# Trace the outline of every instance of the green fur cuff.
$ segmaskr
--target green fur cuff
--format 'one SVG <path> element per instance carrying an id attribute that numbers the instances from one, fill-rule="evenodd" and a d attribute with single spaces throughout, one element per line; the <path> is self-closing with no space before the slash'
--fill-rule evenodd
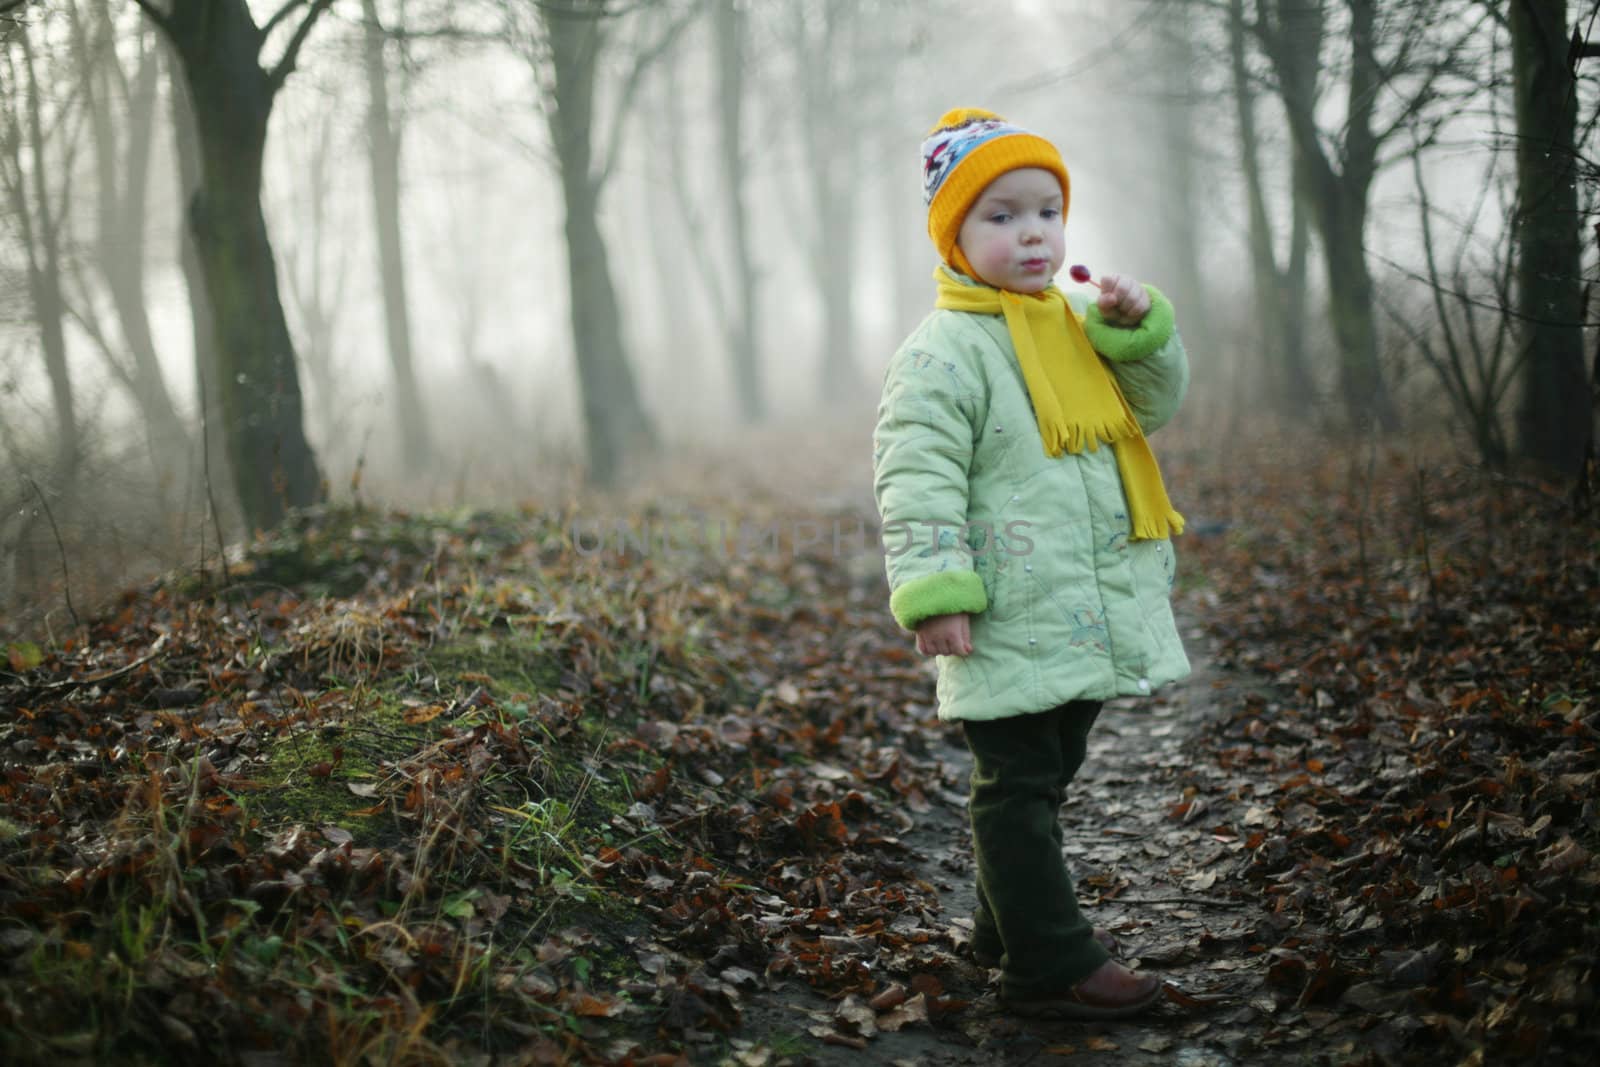
<path id="1" fill-rule="evenodd" d="M 1086 309 L 1083 326 L 1090 343 L 1106 359 L 1118 363 L 1144 359 L 1167 343 L 1175 331 L 1175 314 L 1172 305 L 1162 293 L 1153 286 L 1144 285 L 1151 299 L 1151 308 L 1137 327 L 1118 326 L 1105 322 L 1097 305 L 1092 302 Z"/>
<path id="2" fill-rule="evenodd" d="M 892 592 L 890 607 L 895 619 L 905 630 L 914 630 L 919 622 L 934 616 L 958 613 L 978 613 L 987 609 L 987 600 L 981 578 L 970 569 L 936 572 L 908 581 Z"/>

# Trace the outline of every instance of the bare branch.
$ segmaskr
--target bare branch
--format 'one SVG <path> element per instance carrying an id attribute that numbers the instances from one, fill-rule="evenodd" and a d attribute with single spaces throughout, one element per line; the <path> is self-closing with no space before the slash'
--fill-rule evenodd
<path id="1" fill-rule="evenodd" d="M 26 172 L 21 157 L 22 128 L 20 116 L 11 111 L 0 146 L 5 152 L 7 166 L 0 170 L 0 180 L 9 196 L 12 211 L 26 256 L 26 266 L 31 276 L 39 270 L 31 209 L 27 199 Z M 11 74 L 16 73 L 13 64 Z"/>
<path id="2" fill-rule="evenodd" d="M 1448 288 L 1443 291 L 1448 295 L 1454 297 L 1463 305 L 1469 305 L 1494 312 L 1508 319 L 1549 325 L 1572 326 L 1587 326 L 1595 324 L 1589 321 L 1574 322 L 1562 319 L 1549 319 L 1520 312 L 1503 299 L 1500 303 L 1492 303 L 1478 299 L 1458 289 Z M 1431 284 L 1426 276 L 1405 265 L 1385 256 L 1368 247 L 1366 254 L 1397 273 L 1415 281 Z"/>
<path id="3" fill-rule="evenodd" d="M 171 17 L 157 8 L 151 0 L 133 0 L 150 21 L 171 37 L 175 32 Z"/>
<path id="4" fill-rule="evenodd" d="M 24 475 L 25 480 L 29 483 L 42 505 L 54 535 L 60 558 L 63 576 L 63 590 L 66 606 L 73 619 L 74 626 L 81 629 L 81 623 L 72 601 L 70 588 L 71 584 L 70 572 L 62 538 L 47 499 L 37 484 L 31 476 Z"/>
<path id="5" fill-rule="evenodd" d="M 270 16 L 260 31 L 263 41 L 270 36 L 276 27 L 298 8 L 304 5 L 308 0 L 287 0 L 275 13 Z"/>
<path id="6" fill-rule="evenodd" d="M 1509 30 L 1509 19 L 1504 4 L 1496 0 L 1480 0 L 1482 6 L 1490 18 L 1492 18 L 1502 30 Z"/>
<path id="7" fill-rule="evenodd" d="M 267 77 L 268 94 L 275 94 L 282 86 L 293 69 L 299 52 L 314 25 L 331 6 L 333 0 L 312 0 L 311 8 L 295 31 L 277 64 Z M 297 6 L 305 0 L 291 0 L 289 4 L 268 22 L 269 29 L 289 7 Z"/>
<path id="8" fill-rule="evenodd" d="M 1600 56 L 1600 44 L 1590 42 L 1587 38 L 1587 33 L 1580 31 L 1578 26 L 1574 25 L 1566 58 L 1567 69 L 1575 75 L 1579 61 L 1584 58 L 1596 56 Z M 1590 18 L 1589 29 L 1592 31 L 1596 15 L 1600 12 L 1592 12 Z"/>
<path id="9" fill-rule="evenodd" d="M 88 686 L 99 685 L 125 676 L 154 661 L 159 657 L 162 648 L 167 644 L 168 636 L 162 633 L 151 646 L 150 653 L 119 668 L 85 678 L 71 679 L 29 687 L 30 691 L 38 694 L 61 692 Z M 38 493 L 38 488 L 31 477 L 23 476 Z M 81 625 L 73 611 L 75 625 Z M 67 564 L 63 555 L 63 570 Z M 54 527 L 53 517 L 50 524 Z M 57 536 L 60 545 L 59 530 Z"/>
<path id="10" fill-rule="evenodd" d="M 396 27 L 382 26 L 381 31 L 385 39 L 403 44 L 410 41 L 425 41 L 438 40 L 442 41 L 492 44 L 505 42 L 505 31 L 479 30 L 449 25 L 418 28 L 407 26 Z"/>
<path id="11" fill-rule="evenodd" d="M 652 6 L 657 0 L 638 0 L 631 4 L 625 4 L 609 9 L 602 3 L 598 5 L 585 3 L 559 2 L 555 0 L 534 0 L 534 6 L 548 13 L 559 17 L 610 18 L 622 17 L 644 8 Z"/>
<path id="12" fill-rule="evenodd" d="M 123 363 L 101 325 L 98 314 L 93 311 L 88 294 L 88 286 L 78 261 L 74 260 L 67 267 L 79 291 L 81 302 L 64 298 L 62 302 L 67 314 L 94 343 L 106 366 L 123 387 L 131 391 L 135 388 L 133 373 Z"/>
<path id="13" fill-rule="evenodd" d="M 678 90 L 675 67 L 670 64 L 665 70 L 662 85 L 662 123 L 651 123 L 661 147 L 657 150 L 663 158 L 678 211 L 685 224 L 684 229 L 690 251 L 698 268 L 691 272 L 702 281 L 712 307 L 716 309 L 720 326 L 726 331 L 727 286 L 706 238 L 706 227 L 697 210 L 690 185 L 679 131 L 683 128 L 682 97 Z"/>
<path id="14" fill-rule="evenodd" d="M 1411 155 L 1413 177 L 1420 203 L 1420 218 L 1425 262 L 1435 311 L 1449 357 L 1448 365 L 1434 358 L 1429 346 L 1423 345 L 1424 352 L 1449 391 L 1453 393 L 1470 420 L 1476 424 L 1476 413 L 1472 407 L 1473 391 L 1466 378 L 1462 352 L 1446 307 L 1435 254 L 1431 216 L 1433 209 L 1423 174 L 1420 147 Z"/>
<path id="15" fill-rule="evenodd" d="M 652 65 L 669 51 L 698 10 L 701 3 L 697 0 L 663 30 L 659 38 L 637 57 L 621 92 L 613 118 L 605 154 L 597 171 L 596 186 L 603 186 L 614 169 L 620 151 L 620 144 L 629 111 L 645 74 Z"/>
<path id="16" fill-rule="evenodd" d="M 1452 70 L 1459 55 L 1469 41 L 1475 38 L 1484 19 L 1480 19 L 1457 38 L 1438 62 L 1430 65 L 1422 84 L 1410 98 L 1403 109 L 1387 127 L 1375 135 L 1375 144 L 1381 145 L 1417 115 L 1430 103 L 1439 98 L 1434 91 L 1435 82 L 1448 71 Z M 1392 64 L 1385 77 L 1386 83 L 1393 75 L 1396 68 Z"/>

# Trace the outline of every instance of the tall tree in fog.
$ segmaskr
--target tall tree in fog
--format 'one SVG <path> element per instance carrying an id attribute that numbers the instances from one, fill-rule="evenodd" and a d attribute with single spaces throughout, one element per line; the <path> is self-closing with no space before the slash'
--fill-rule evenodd
<path id="1" fill-rule="evenodd" d="M 733 0 L 713 0 L 709 7 L 714 75 L 704 110 L 715 116 L 709 153 L 698 152 L 694 137 L 700 111 L 679 76 L 686 70 L 704 66 L 704 54 L 680 49 L 662 63 L 646 115 L 648 152 L 654 163 L 647 175 L 653 188 L 669 187 L 679 227 L 670 236 L 654 230 L 649 240 L 658 275 L 669 290 L 664 302 L 664 325 L 670 336 L 683 337 L 688 332 L 679 287 L 684 280 L 683 259 L 687 253 L 694 284 L 703 290 L 712 320 L 722 340 L 738 417 L 746 424 L 760 421 L 765 413 L 761 368 L 757 360 L 755 313 L 758 278 L 751 251 L 746 197 L 749 173 L 743 149 L 748 14 Z M 705 153 L 715 158 L 713 195 L 696 186 L 697 163 Z M 689 354 L 681 352 L 675 358 L 683 361 Z"/>
<path id="2" fill-rule="evenodd" d="M 413 468 L 425 462 L 432 448 L 421 403 L 414 367 L 405 260 L 400 223 L 401 181 L 400 177 L 401 127 L 391 108 L 389 93 L 389 65 L 384 54 L 388 35 L 380 20 L 375 0 L 363 0 L 363 61 L 368 91 L 367 132 L 375 224 L 387 339 L 397 396 L 396 408 L 406 463 Z"/>
<path id="3" fill-rule="evenodd" d="M 141 28 L 132 35 L 133 70 L 125 70 L 117 47 L 118 29 L 112 8 L 104 3 L 72 4 L 69 9 L 74 59 L 91 132 L 97 197 L 93 267 L 110 298 L 122 340 L 121 351 L 98 325 L 86 301 L 78 315 L 100 342 L 114 377 L 129 391 L 144 420 L 152 459 L 161 482 L 173 483 L 188 460 L 189 438 L 168 388 L 155 345 L 147 309 L 145 278 L 147 201 L 151 149 L 158 94 L 158 53 Z"/>
<path id="4" fill-rule="evenodd" d="M 1262 329 L 1263 368 L 1275 401 L 1287 415 L 1304 416 L 1316 395 L 1304 344 L 1309 228 L 1302 183 L 1294 181 L 1289 199 L 1290 237 L 1286 264 L 1280 267 L 1276 250 L 1277 241 L 1268 208 L 1256 109 L 1256 86 L 1248 61 L 1249 52 L 1243 0 L 1228 0 L 1229 56 L 1239 142 L 1239 156 L 1248 207 L 1247 236 L 1255 298 Z M 1317 40 L 1308 34 L 1290 34 L 1285 46 L 1301 48 L 1302 54 L 1289 67 L 1289 76 L 1306 83 L 1295 92 L 1306 93 L 1316 80 L 1318 67 Z M 1291 141 L 1292 174 L 1303 171 L 1302 157 Z"/>
<path id="5" fill-rule="evenodd" d="M 1517 136 L 1518 211 L 1515 220 L 1516 248 L 1516 308 L 1520 321 L 1524 383 L 1518 415 L 1519 447 L 1525 455 L 1554 471 L 1571 476 L 1579 471 L 1594 418 L 1583 355 L 1583 284 L 1580 271 L 1581 231 L 1576 186 L 1579 159 L 1575 143 L 1577 101 L 1574 56 L 1569 56 L 1565 0 L 1511 0 L 1509 11 Z"/>
<path id="6" fill-rule="evenodd" d="M 173 43 L 190 92 L 202 180 L 188 211 L 216 334 L 217 377 L 226 439 L 237 493 L 247 523 L 258 530 L 276 525 L 288 507 L 311 504 L 322 497 L 321 477 L 304 431 L 301 391 L 293 348 L 278 289 L 272 250 L 260 203 L 262 164 L 271 109 L 310 31 L 333 0 L 288 0 L 259 27 L 246 0 L 134 0 Z M 267 69 L 261 65 L 261 50 L 274 30 L 298 18 L 278 62 Z"/>
<path id="7" fill-rule="evenodd" d="M 1401 156 L 1382 157 L 1383 147 L 1398 131 L 1425 129 L 1417 140 L 1427 145 L 1448 116 L 1446 84 L 1458 73 L 1459 59 L 1482 17 L 1464 16 L 1460 5 L 1399 0 L 1343 0 L 1347 46 L 1342 113 L 1334 130 L 1319 125 L 1320 80 L 1302 76 L 1306 57 L 1329 46 L 1327 0 L 1258 0 L 1254 32 L 1271 64 L 1301 167 L 1298 178 L 1310 200 L 1324 255 L 1332 323 L 1340 353 L 1339 386 L 1349 419 L 1358 425 L 1373 422 L 1388 430 L 1398 426 L 1398 413 L 1380 364 L 1371 272 L 1365 247 L 1372 185 L 1382 166 Z"/>
<path id="8" fill-rule="evenodd" d="M 28 294 L 47 376 L 56 426 L 54 477 L 59 485 L 73 480 L 82 452 L 63 325 L 66 309 L 62 291 L 62 250 L 68 194 L 66 175 L 71 175 L 74 142 L 67 139 L 74 127 L 73 122 L 45 121 L 40 77 L 29 27 L 20 21 L 10 28 L 4 40 L 5 85 L 19 88 L 0 96 L 0 182 L 22 250 Z M 52 186 L 51 176 L 60 176 L 59 184 Z"/>
<path id="9" fill-rule="evenodd" d="M 1201 58 L 1196 38 L 1199 20 L 1187 5 L 1180 5 L 1160 19 L 1157 78 L 1161 95 L 1159 147 L 1163 155 L 1164 187 L 1162 223 L 1167 234 L 1168 294 L 1183 316 L 1186 342 L 1199 351 L 1214 345 L 1206 281 L 1202 267 L 1202 228 L 1209 218 L 1201 166 L 1206 156 L 1198 123 L 1202 121 L 1200 84 L 1197 75 Z"/>
<path id="10" fill-rule="evenodd" d="M 877 6 L 837 0 L 788 0 L 784 30 L 796 80 L 793 97 L 783 105 L 800 127 L 790 143 L 801 155 L 784 161 L 803 185 L 803 252 L 821 302 L 823 329 L 819 364 L 821 400 L 828 405 L 859 398 L 854 348 L 857 257 L 855 253 L 857 197 L 861 171 L 860 137 L 841 128 L 861 105 L 868 88 L 862 76 L 867 69 L 880 69 L 863 48 L 864 22 Z"/>
<path id="11" fill-rule="evenodd" d="M 603 0 L 575 0 L 559 5 L 533 0 L 503 0 L 508 40 L 529 64 L 543 92 L 542 104 L 553 143 L 564 202 L 572 335 L 584 420 L 589 481 L 604 487 L 618 481 L 628 455 L 652 449 L 658 437 L 640 398 L 621 331 L 621 312 L 599 221 L 601 195 L 617 160 L 625 115 L 647 67 L 664 53 L 685 23 L 676 13 L 663 29 L 648 17 L 664 10 L 665 4 L 646 4 L 624 16 L 614 15 Z M 614 55 L 626 68 L 608 130 L 600 122 L 595 91 L 604 60 Z M 645 37 L 629 45 L 619 41 L 623 23 Z"/>
<path id="12" fill-rule="evenodd" d="M 304 127 L 295 130 L 296 161 L 286 194 L 297 207 L 297 224 L 280 244 L 281 275 L 288 304 L 301 343 L 299 355 L 310 380 L 315 424 L 322 430 L 325 452 L 332 452 L 345 441 L 352 427 L 339 418 L 339 406 L 348 399 L 340 396 L 337 368 L 336 336 L 341 311 L 345 307 L 348 257 L 347 242 L 330 216 L 334 198 L 336 160 L 335 137 L 340 125 L 339 111 L 325 102 L 308 116 Z"/>
<path id="13" fill-rule="evenodd" d="M 178 227 L 178 257 L 190 309 L 190 332 L 201 439 L 201 461 L 206 480 L 206 495 L 220 507 L 225 505 L 216 499 L 219 486 L 231 488 L 234 482 L 223 425 L 217 333 L 192 226 Z M 162 57 L 168 68 L 168 102 L 172 131 L 178 203 L 186 205 L 193 203 L 200 190 L 202 178 L 198 136 L 187 84 L 183 76 L 181 61 L 169 41 Z M 224 493 L 223 499 L 232 501 L 231 493 Z"/>
<path id="14" fill-rule="evenodd" d="M 765 410 L 756 333 L 756 315 L 758 276 L 751 257 L 746 194 L 748 172 L 744 151 L 746 66 L 748 61 L 748 15 L 739 0 L 714 0 L 712 14 L 717 62 L 718 154 L 726 206 L 728 257 L 731 268 L 731 305 L 722 312 L 739 413 L 746 423 L 762 420 Z"/>

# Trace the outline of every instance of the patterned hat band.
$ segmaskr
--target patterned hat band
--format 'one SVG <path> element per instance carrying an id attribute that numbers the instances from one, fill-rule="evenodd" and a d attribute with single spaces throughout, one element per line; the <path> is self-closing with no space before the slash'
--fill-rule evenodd
<path id="1" fill-rule="evenodd" d="M 936 129 L 922 144 L 924 206 L 931 204 L 948 175 L 976 148 L 999 137 L 1027 133 L 1021 128 L 998 118 L 976 120 L 957 127 Z"/>

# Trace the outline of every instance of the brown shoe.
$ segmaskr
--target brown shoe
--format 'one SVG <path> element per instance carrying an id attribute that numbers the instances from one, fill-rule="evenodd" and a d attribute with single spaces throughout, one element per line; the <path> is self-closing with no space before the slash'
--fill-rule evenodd
<path id="1" fill-rule="evenodd" d="M 1159 979 L 1133 971 L 1113 961 L 1108 961 L 1065 993 L 1023 1000 L 1005 999 L 1005 1007 L 1014 1014 L 1036 1018 L 1091 1020 L 1115 1019 L 1138 1014 L 1153 1005 L 1160 996 L 1162 986 Z"/>
<path id="2" fill-rule="evenodd" d="M 1119 952 L 1119 943 L 1115 936 L 1103 928 L 1094 927 L 1091 934 L 1093 939 L 1114 956 Z M 996 968 L 1000 966 L 1001 960 L 1000 956 L 983 951 L 974 946 L 972 950 L 972 957 L 975 963 L 986 968 Z"/>

